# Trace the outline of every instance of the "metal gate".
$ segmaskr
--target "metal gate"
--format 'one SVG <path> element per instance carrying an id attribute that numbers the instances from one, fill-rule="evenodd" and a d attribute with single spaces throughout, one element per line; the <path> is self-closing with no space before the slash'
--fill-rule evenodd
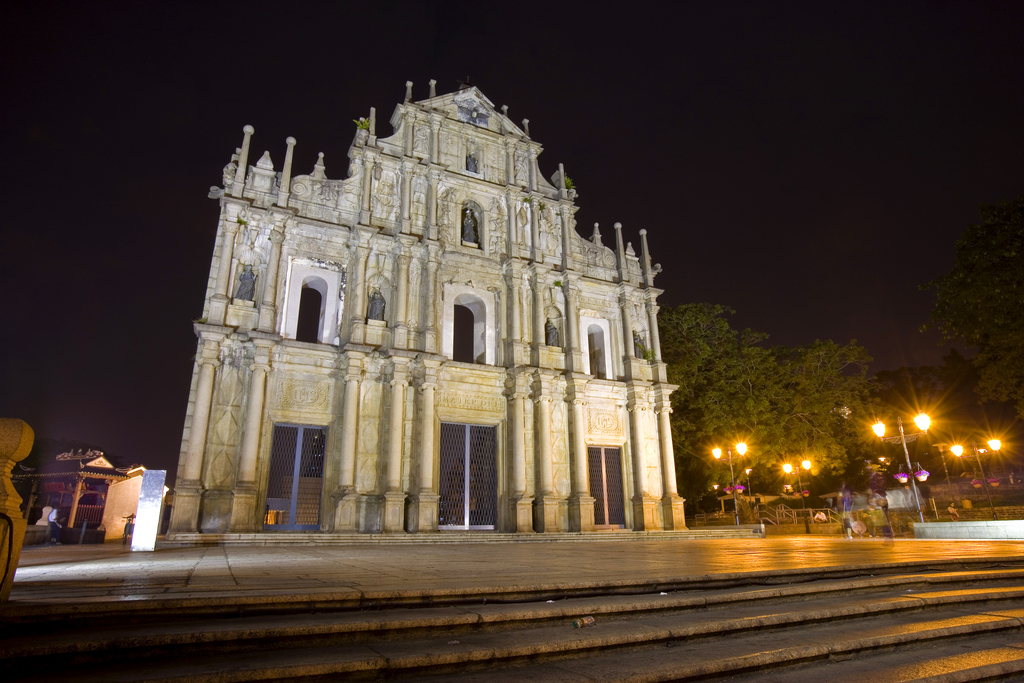
<path id="1" fill-rule="evenodd" d="M 319 530 L 323 470 L 326 439 L 326 429 L 322 427 L 281 424 L 275 424 L 273 429 L 264 524 L 265 530 Z"/>
<path id="2" fill-rule="evenodd" d="M 588 461 L 590 494 L 595 500 L 595 528 L 624 528 L 625 522 L 624 516 L 621 459 L 620 448 L 588 447 Z"/>
<path id="3" fill-rule="evenodd" d="M 491 427 L 449 423 L 442 423 L 440 434 L 439 519 L 438 528 L 447 530 L 462 529 L 494 529 L 497 522 L 497 486 L 496 427 Z"/>

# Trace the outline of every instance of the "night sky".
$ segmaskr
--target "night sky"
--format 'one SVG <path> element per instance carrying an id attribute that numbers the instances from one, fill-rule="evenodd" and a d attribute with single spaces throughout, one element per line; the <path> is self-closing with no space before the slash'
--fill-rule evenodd
<path id="1" fill-rule="evenodd" d="M 255 127 L 250 164 L 268 149 L 279 171 L 288 135 L 296 137 L 294 174 L 308 173 L 323 151 L 328 178 L 344 177 L 355 119 L 377 107 L 379 135 L 411 79 L 416 99 L 427 98 L 430 77 L 447 93 L 467 77 L 517 122 L 529 117 L 532 137 L 545 146 L 540 169 L 549 178 L 561 161 L 579 189 L 578 231 L 588 238 L 596 221 L 609 243 L 617 220 L 638 249 L 637 230 L 647 228 L 665 305 L 705 301 L 733 307 L 732 325 L 766 332 L 779 344 L 858 340 L 875 359 L 872 371 L 939 362 L 944 350 L 933 335 L 919 333 L 933 301 L 919 286 L 952 267 L 955 241 L 983 204 L 1014 199 L 1024 190 L 1024 2 L 978 2 L 822 3 L 671 3 L 665 11 L 637 3 L 608 3 L 604 13 L 567 3 L 342 3 L 150 4 L 9 2 L 0 5 L 3 186 L 0 352 L 0 415 L 24 418 L 40 436 L 88 441 L 130 462 L 175 468 L 196 342 L 190 320 L 200 317 L 218 215 L 218 202 L 206 198 L 249 123 Z"/>

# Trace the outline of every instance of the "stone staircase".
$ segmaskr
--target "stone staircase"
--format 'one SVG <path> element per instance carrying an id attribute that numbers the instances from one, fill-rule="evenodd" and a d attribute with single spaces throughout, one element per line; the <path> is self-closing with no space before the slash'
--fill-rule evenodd
<path id="1" fill-rule="evenodd" d="M 669 681 L 732 677 L 736 680 L 789 680 L 795 675 L 814 680 L 965 681 L 1024 675 L 1024 559 L 997 563 L 966 560 L 955 562 L 907 563 L 742 575 L 680 583 L 618 583 L 596 590 L 592 585 L 522 589 L 403 592 L 338 596 L 259 595 L 134 601 L 105 600 L 49 605 L 7 605 L 0 637 L 4 681 L 276 681 L 424 679 L 438 681 Z M 592 626 L 574 628 L 573 621 L 590 615 Z"/>

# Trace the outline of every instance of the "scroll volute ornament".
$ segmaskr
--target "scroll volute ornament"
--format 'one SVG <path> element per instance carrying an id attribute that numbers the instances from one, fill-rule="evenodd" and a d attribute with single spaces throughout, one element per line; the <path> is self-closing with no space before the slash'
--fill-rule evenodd
<path id="1" fill-rule="evenodd" d="M 20 507 L 21 499 L 12 485 L 11 475 L 14 464 L 24 459 L 29 453 L 34 442 L 34 432 L 30 426 L 21 419 L 13 418 L 0 418 L 0 480 L 0 511 L 12 517 L 21 517 Z"/>

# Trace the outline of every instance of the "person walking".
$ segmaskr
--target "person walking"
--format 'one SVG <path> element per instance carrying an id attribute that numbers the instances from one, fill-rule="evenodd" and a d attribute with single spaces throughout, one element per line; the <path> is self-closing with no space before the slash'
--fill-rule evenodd
<path id="1" fill-rule="evenodd" d="M 52 508 L 47 517 L 50 529 L 50 542 L 60 545 L 60 530 L 61 526 L 58 520 L 58 508 Z"/>

